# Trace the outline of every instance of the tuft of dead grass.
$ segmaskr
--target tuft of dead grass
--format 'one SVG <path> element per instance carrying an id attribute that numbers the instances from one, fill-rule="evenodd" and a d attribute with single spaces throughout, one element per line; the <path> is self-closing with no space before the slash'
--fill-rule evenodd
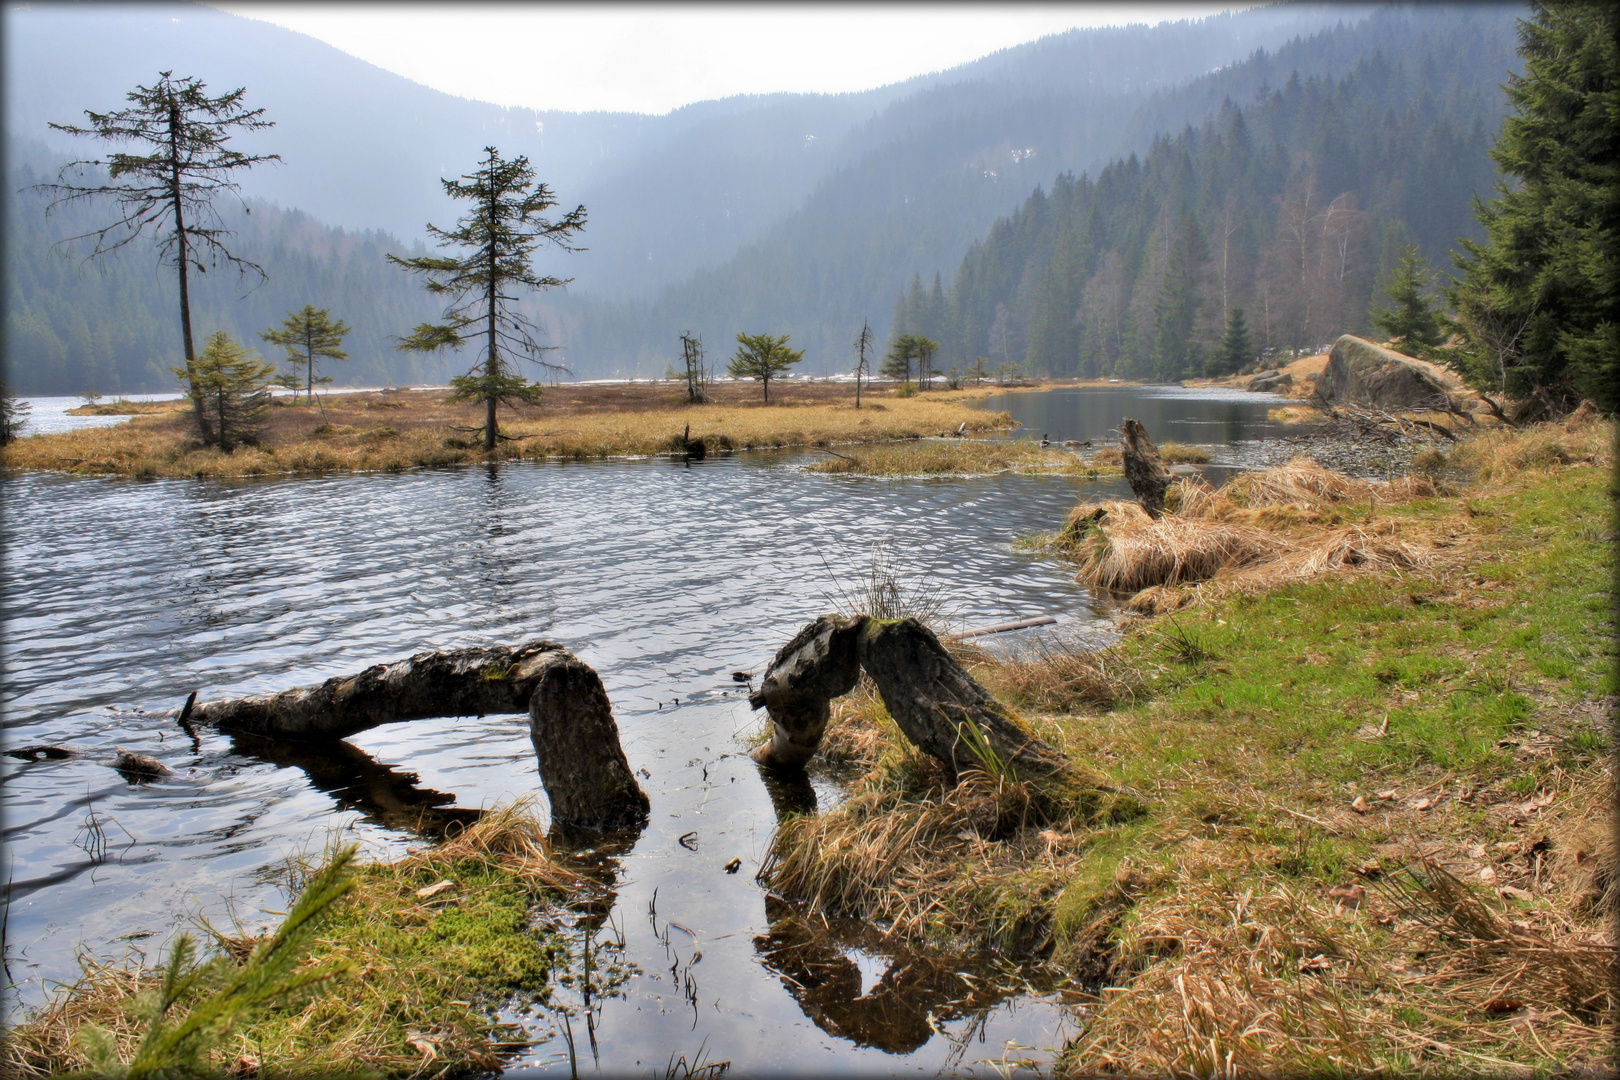
<path id="1" fill-rule="evenodd" d="M 1011 704 L 1046 714 L 1076 713 L 1088 709 L 1104 709 L 1135 698 L 1140 691 L 1140 679 L 1135 672 L 1111 659 L 1107 653 L 1041 637 L 1021 651 L 987 666 L 987 675 L 992 689 Z"/>
<path id="2" fill-rule="evenodd" d="M 1501 427 L 1488 429 L 1460 443 L 1449 455 L 1450 464 L 1477 483 L 1495 483 L 1533 475 L 1540 475 L 1572 465 L 1614 466 L 1616 427 L 1615 422 L 1592 419 L 1576 422 L 1572 419 L 1568 424 L 1545 423 L 1518 430 Z"/>
<path id="3" fill-rule="evenodd" d="M 894 477 L 907 476 L 981 476 L 1008 472 L 1057 473 L 1097 476 L 1106 471 L 1083 463 L 1073 454 L 1024 440 L 946 439 L 931 438 L 912 441 L 881 444 L 868 449 L 838 454 L 809 465 L 807 471 L 822 473 Z"/>

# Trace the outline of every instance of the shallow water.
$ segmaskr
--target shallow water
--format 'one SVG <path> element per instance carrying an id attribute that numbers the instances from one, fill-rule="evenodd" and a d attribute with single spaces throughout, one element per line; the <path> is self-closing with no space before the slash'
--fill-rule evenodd
<path id="1" fill-rule="evenodd" d="M 301 685 L 423 650 L 549 637 L 572 649 L 603 676 L 630 760 L 652 798 L 652 820 L 628 850 L 614 852 L 611 909 L 583 926 L 637 969 L 574 1030 L 582 1070 L 616 1074 L 665 1067 L 674 1057 L 731 1062 L 736 1073 L 993 1071 L 1005 1061 L 1048 1061 L 1074 1029 L 1063 986 L 1030 986 L 994 956 L 949 956 L 897 947 L 870 928 L 825 926 L 768 897 L 752 876 L 765 856 L 778 808 L 835 802 L 838 786 L 822 771 L 798 789 L 768 786 L 744 750 L 761 721 L 729 673 L 759 669 L 794 630 L 851 590 L 880 540 L 909 575 L 950 599 L 962 627 L 1050 613 L 1064 634 L 1093 634 L 1105 628 L 1065 565 L 1011 550 L 1017 535 L 1053 528 L 1079 497 L 1123 494 L 1124 484 L 1039 475 L 959 480 L 883 480 L 804 473 L 804 456 L 746 454 L 700 462 L 523 463 L 388 475 L 221 481 L 90 479 L 31 474 L 3 479 L 4 713 L 7 748 L 46 743 L 80 751 L 65 761 L 0 760 L 9 897 L 5 953 L 16 1002 L 38 1003 L 51 981 L 74 977 L 76 948 L 114 960 L 133 948 L 155 957 L 169 934 L 194 914 L 256 928 L 275 922 L 286 900 L 271 878 L 285 858 L 343 832 L 382 857 L 418 841 L 415 829 L 539 787 L 525 716 L 427 720 L 366 731 L 330 753 L 203 732 L 195 744 L 169 720 L 147 718 L 198 690 L 202 699 Z M 512 1064 L 515 1071 L 567 1071 L 565 1048 L 540 1013 L 524 1018 L 543 1042 Z M 175 775 L 137 787 L 108 767 L 115 744 L 159 757 Z"/>

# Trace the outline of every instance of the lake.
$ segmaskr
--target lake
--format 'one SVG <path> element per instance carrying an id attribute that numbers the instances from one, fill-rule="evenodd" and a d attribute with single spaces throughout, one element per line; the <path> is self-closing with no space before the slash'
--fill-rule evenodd
<path id="1" fill-rule="evenodd" d="M 28 473 L 4 477 L 4 715 L 8 747 L 47 743 L 81 751 L 69 760 L 27 763 L 0 756 L 7 878 L 6 959 L 18 1003 L 40 1002 L 52 981 L 74 978 L 76 948 L 112 960 L 136 948 L 155 959 L 168 935 L 197 915 L 257 928 L 274 922 L 286 899 L 270 878 L 287 857 L 342 833 L 381 858 L 417 843 L 416 817 L 463 813 L 539 786 L 525 716 L 423 720 L 366 731 L 330 755 L 203 732 L 197 744 L 157 714 L 197 689 L 202 700 L 302 685 L 423 650 L 549 638 L 571 649 L 603 676 L 632 769 L 646 770 L 652 821 L 617 862 L 613 924 L 636 971 L 613 998 L 593 1002 L 594 1058 L 581 1045 L 581 1068 L 612 1074 L 662 1068 L 673 1053 L 731 1061 L 734 1072 L 993 1073 L 1004 1057 L 1048 1060 L 1075 1031 L 1062 986 L 1025 986 L 992 956 L 951 956 L 894 947 L 857 927 L 820 927 L 768 896 L 754 880 L 781 807 L 833 804 L 839 786 L 821 769 L 798 791 L 770 787 L 745 752 L 763 721 L 729 673 L 757 669 L 808 619 L 842 604 L 879 544 L 907 579 L 947 596 L 958 627 L 1050 614 L 1062 635 L 1106 635 L 1109 625 L 1063 563 L 1013 550 L 1019 535 L 1055 528 L 1079 498 L 1127 495 L 1124 483 L 1045 475 L 902 481 L 805 473 L 814 455 L 746 453 L 696 462 L 523 463 L 373 475 L 214 481 L 91 479 Z M 1180 441 L 1219 443 L 1254 434 L 1265 404 L 1139 389 L 1009 395 L 993 403 L 1056 438 L 1098 438 L 1128 414 Z M 109 768 L 115 745 L 157 756 L 174 775 L 134 787 Z M 556 1039 L 514 1061 L 513 1072 L 565 1072 L 566 1052 Z M 540 1014 L 525 1018 L 538 1038 L 552 1033 Z M 1258 419 L 1215 420 L 1230 406 Z M 671 962 L 691 976 L 677 986 Z"/>

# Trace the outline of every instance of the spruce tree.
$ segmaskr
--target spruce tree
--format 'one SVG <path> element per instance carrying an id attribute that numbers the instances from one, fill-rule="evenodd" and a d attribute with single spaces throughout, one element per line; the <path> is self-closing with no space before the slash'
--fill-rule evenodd
<path id="1" fill-rule="evenodd" d="M 258 163 L 280 160 L 279 155 L 248 155 L 226 147 L 235 132 L 273 127 L 261 109 L 245 108 L 243 87 L 217 97 L 208 97 L 203 83 L 192 77 L 173 79 L 171 71 L 162 71 L 153 86 L 138 86 L 126 95 L 131 107 L 107 113 L 85 111 L 89 127 L 50 123 L 57 131 L 133 146 L 139 153 L 113 152 L 104 158 L 76 161 L 61 168 L 57 183 L 37 186 L 55 197 L 51 207 L 110 196 L 118 206 L 118 219 L 64 242 L 94 239 L 91 257 L 101 257 L 126 245 L 152 228 L 157 234 L 159 260 L 176 268 L 185 370 L 191 372 L 195 364 L 188 272 L 194 268 L 200 273 L 220 262 L 263 278 L 262 268 L 234 254 L 225 243 L 231 234 L 219 226 L 212 199 L 222 192 L 239 194 L 235 174 Z M 207 418 L 202 387 L 190 373 L 185 379 L 204 444 L 219 441 Z M 98 182 L 100 170 L 105 170 L 106 182 Z"/>
<path id="2" fill-rule="evenodd" d="M 1463 278 L 1448 295 L 1471 339 L 1470 358 L 1460 365 L 1471 382 L 1520 400 L 1528 412 L 1562 413 L 1587 396 L 1608 413 L 1620 406 L 1620 274 L 1616 273 L 1615 247 L 1620 234 L 1620 172 L 1620 8 L 1607 4 L 1539 1 L 1518 28 L 1525 73 L 1511 77 L 1507 89 L 1513 112 L 1505 121 L 1491 154 L 1505 176 L 1492 203 L 1475 202 L 1476 215 L 1487 233 L 1485 242 L 1462 241 L 1456 261 Z"/>
<path id="3" fill-rule="evenodd" d="M 754 335 L 738 333 L 739 348 L 728 366 L 728 371 L 733 377 L 754 379 L 762 384 L 764 402 L 768 405 L 769 381 L 785 373 L 789 368 L 803 359 L 803 350 L 793 350 L 786 347 L 790 336 Z"/>
<path id="4" fill-rule="evenodd" d="M 19 400 L 4 382 L 0 380 L 0 446 L 7 445 L 17 439 L 31 409 L 29 403 Z"/>
<path id="5" fill-rule="evenodd" d="M 880 368 L 880 373 L 892 379 L 902 380 L 905 386 L 909 388 L 911 380 L 912 362 L 917 356 L 918 336 L 910 334 L 901 334 L 894 338 Z"/>
<path id="6" fill-rule="evenodd" d="M 387 257 L 398 266 L 425 275 L 427 291 L 450 298 L 442 323 L 421 323 L 400 345 L 400 349 L 428 352 L 462 345 L 476 335 L 483 352 L 481 367 L 451 380 L 453 401 L 483 401 L 486 408 L 481 442 L 486 453 L 496 448 L 497 404 L 538 403 L 543 389 L 517 372 L 507 358 L 508 353 L 536 361 L 550 371 L 566 370 L 541 358 L 548 349 L 535 339 L 539 329 L 517 310 L 518 287 L 535 290 L 568 284 L 566 280 L 534 274 L 531 255 L 543 244 L 570 252 L 580 250 L 571 242 L 587 221 L 583 204 L 554 221 L 541 215 L 558 203 L 547 185 L 535 182 L 535 173 L 524 155 L 504 161 L 495 146 L 484 147 L 486 156 L 475 173 L 441 181 L 446 195 L 471 201 L 473 209 L 449 231 L 427 224 L 441 247 L 463 249 L 458 257 Z"/>
<path id="7" fill-rule="evenodd" d="M 190 367 L 172 367 L 175 375 L 198 388 L 207 418 L 215 434 L 214 442 L 224 451 L 230 452 L 239 444 L 253 445 L 258 442 L 269 397 L 266 387 L 274 371 L 274 365 L 263 361 L 224 331 L 217 331 L 209 337 L 202 353 Z"/>
<path id="8" fill-rule="evenodd" d="M 1223 335 L 1211 360 L 1210 375 L 1229 375 L 1238 371 L 1254 357 L 1249 335 L 1244 308 L 1232 306 L 1229 310 Z"/>
<path id="9" fill-rule="evenodd" d="M 346 360 L 349 355 L 340 348 L 350 329 L 342 320 L 332 323 L 329 309 L 317 309 L 307 303 L 301 311 L 287 314 L 280 330 L 272 329 L 261 332 L 260 336 L 266 342 L 283 346 L 287 361 L 294 367 L 292 385 L 296 388 L 298 369 L 302 367 L 308 403 L 313 403 L 313 385 L 333 382 L 332 376 L 316 376 L 315 371 L 318 358 Z"/>
<path id="10" fill-rule="evenodd" d="M 1387 336 L 1395 349 L 1412 356 L 1420 355 L 1424 346 L 1432 347 L 1439 344 L 1443 337 L 1434 306 L 1425 294 L 1434 280 L 1417 245 L 1408 245 L 1395 265 L 1386 294 L 1392 305 L 1387 309 L 1371 313 L 1372 323 Z"/>

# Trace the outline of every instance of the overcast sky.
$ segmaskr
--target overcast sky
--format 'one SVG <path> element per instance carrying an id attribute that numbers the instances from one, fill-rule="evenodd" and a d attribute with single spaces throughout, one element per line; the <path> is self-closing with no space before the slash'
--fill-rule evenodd
<path id="1" fill-rule="evenodd" d="M 868 5 L 482 4 L 443 5 L 216 3 L 221 10 L 269 22 L 318 38 L 358 58 L 443 92 L 504 105 L 570 111 L 609 110 L 660 114 L 689 103 L 743 93 L 860 91 L 951 67 L 1013 45 L 1072 28 L 1197 18 L 1249 3 L 941 4 Z"/>

